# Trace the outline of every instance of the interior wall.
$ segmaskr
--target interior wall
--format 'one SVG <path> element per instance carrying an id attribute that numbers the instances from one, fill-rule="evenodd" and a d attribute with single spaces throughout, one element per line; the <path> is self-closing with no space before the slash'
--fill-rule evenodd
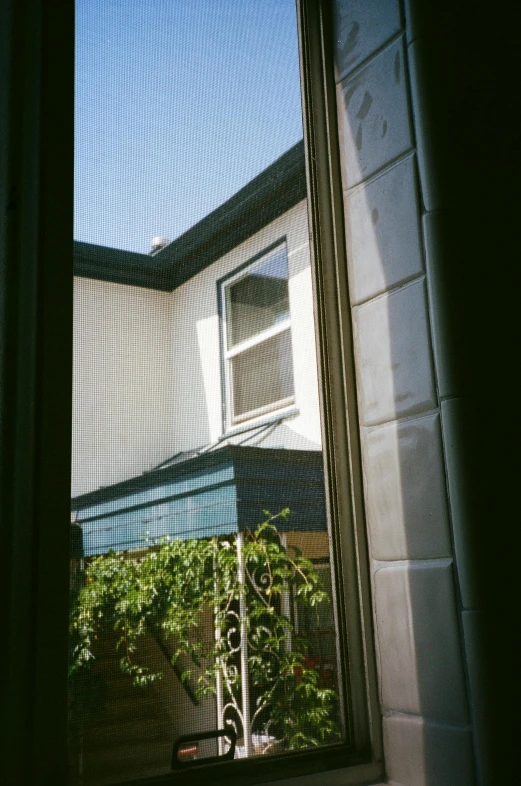
<path id="1" fill-rule="evenodd" d="M 439 103 L 424 101 L 426 86 L 425 58 L 433 54 L 432 31 L 413 1 L 403 8 L 397 0 L 334 0 L 335 70 L 350 299 L 352 316 L 377 655 L 386 770 L 391 781 L 408 786 L 463 786 L 489 783 L 483 745 L 483 694 L 479 644 L 482 600 L 473 573 L 470 502 L 465 479 L 465 435 L 472 413 L 463 365 L 451 339 L 462 317 L 458 310 L 458 250 L 451 243 L 455 218 L 453 210 L 459 191 L 450 187 L 453 158 L 440 159 L 439 150 L 451 150 L 448 138 L 434 139 L 437 113 L 456 108 L 455 87 L 447 80 L 435 96 Z"/>

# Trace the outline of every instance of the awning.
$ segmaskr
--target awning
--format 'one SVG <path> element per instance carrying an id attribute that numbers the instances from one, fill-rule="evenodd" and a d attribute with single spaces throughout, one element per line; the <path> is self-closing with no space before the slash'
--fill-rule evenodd
<path id="1" fill-rule="evenodd" d="M 221 448 L 116 485 L 83 495 L 72 500 L 72 509 L 82 532 L 82 548 L 84 556 L 145 547 L 164 536 L 179 539 L 205 538 L 255 529 L 266 518 L 264 510 L 276 515 L 286 507 L 290 510 L 289 518 L 276 521 L 279 531 L 324 531 L 326 527 L 325 502 L 322 455 L 320 451 L 273 449 L 245 446 L 227 445 Z"/>

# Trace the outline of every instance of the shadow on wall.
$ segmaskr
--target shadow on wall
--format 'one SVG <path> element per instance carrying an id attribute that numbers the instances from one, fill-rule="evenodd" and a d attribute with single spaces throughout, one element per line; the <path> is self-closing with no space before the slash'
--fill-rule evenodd
<path id="1" fill-rule="evenodd" d="M 174 442 L 177 451 L 190 451 L 215 441 L 221 434 L 222 424 L 221 397 L 221 374 L 220 359 L 221 355 L 215 274 L 210 267 L 172 292 L 172 331 L 173 395 L 171 400 Z"/>
<path id="2" fill-rule="evenodd" d="M 471 581 L 472 533 L 464 533 L 470 514 L 465 507 L 465 489 L 455 484 L 459 456 L 449 456 L 456 437 L 451 429 L 460 422 L 451 417 L 455 397 L 467 397 L 464 278 L 459 260 L 469 254 L 453 207 L 464 195 L 452 181 L 449 202 L 445 201 L 445 173 L 463 154 L 470 121 L 458 103 L 458 92 L 470 77 L 463 69 L 456 79 L 448 59 L 440 61 L 438 81 L 452 86 L 443 94 L 459 134 L 456 142 L 450 137 L 446 115 L 436 115 L 439 170 L 431 171 L 423 140 L 436 131 L 413 123 L 406 62 L 414 70 L 417 49 L 422 47 L 426 30 L 414 13 L 404 30 L 398 1 L 373 4 L 336 2 L 336 75 L 349 282 L 352 311 L 365 492 L 372 575 L 377 652 L 387 775 L 404 786 L 465 786 L 475 783 L 474 757 L 461 634 L 461 609 L 479 609 L 479 597 Z M 446 44 L 456 50 L 453 33 L 456 21 L 446 27 Z M 447 471 L 452 505 L 452 528 L 447 483 Z M 461 493 L 459 510 L 454 505 L 457 490 Z"/>
<path id="3" fill-rule="evenodd" d="M 184 429 L 196 428 L 199 444 L 210 442 L 210 431 L 205 398 L 203 376 L 197 343 L 182 345 L 184 368 L 172 362 L 173 341 L 177 341 L 172 320 L 172 294 L 147 289 L 76 277 L 75 284 L 73 405 L 72 497 L 140 475 L 183 449 L 175 417 L 176 383 L 183 385 L 193 411 L 197 406 L 197 417 L 185 425 Z"/>

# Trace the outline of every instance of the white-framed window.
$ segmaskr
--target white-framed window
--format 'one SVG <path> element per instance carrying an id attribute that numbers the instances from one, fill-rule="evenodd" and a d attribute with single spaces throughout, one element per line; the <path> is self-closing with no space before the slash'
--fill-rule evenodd
<path id="1" fill-rule="evenodd" d="M 284 410 L 295 404 L 290 308 L 288 256 L 285 241 L 219 282 L 222 312 L 223 350 L 223 373 L 225 408 L 225 427 L 228 429 L 271 412 Z"/>

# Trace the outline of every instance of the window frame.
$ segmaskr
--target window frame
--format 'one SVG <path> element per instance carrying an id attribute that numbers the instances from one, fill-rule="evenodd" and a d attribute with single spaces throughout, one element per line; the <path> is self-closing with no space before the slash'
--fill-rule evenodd
<path id="1" fill-rule="evenodd" d="M 279 239 L 217 281 L 218 309 L 220 328 L 221 374 L 223 434 L 233 433 L 238 430 L 271 420 L 295 414 L 296 399 L 295 394 L 293 360 L 293 350 L 291 353 L 293 392 L 291 396 L 278 400 L 259 408 L 251 410 L 240 416 L 234 416 L 233 407 L 233 379 L 231 365 L 232 358 L 255 346 L 259 345 L 270 338 L 287 330 L 292 331 L 291 303 L 289 309 L 289 317 L 281 324 L 264 330 L 229 349 L 228 344 L 228 334 L 226 296 L 226 289 L 247 276 L 249 270 L 253 270 L 260 265 L 280 248 L 284 247 L 288 264 L 288 286 L 289 284 L 289 267 L 286 235 Z"/>
<path id="2" fill-rule="evenodd" d="M 2 643 L 0 650 L 0 706 L 4 721 L 0 738 L 0 771 L 7 784 L 66 783 L 67 761 L 67 665 L 71 438 L 72 352 L 74 85 L 74 4 L 48 0 L 8 0 L 0 3 L 0 85 L 0 379 L 0 587 L 3 606 Z"/>
<path id="3" fill-rule="evenodd" d="M 2 707 L 8 733 L 1 736 L 1 771 L 11 785 L 67 783 L 67 638 L 68 614 L 72 368 L 72 221 L 74 113 L 74 3 L 51 0 L 9 0 L 0 5 L 0 52 L 9 78 L 0 86 L 0 196 L 7 209 L 0 218 L 0 248 L 8 263 L 0 272 L 0 380 L 2 390 L 0 489 L 1 540 L 0 565 L 7 645 L 1 648 Z M 320 347 L 319 382 L 328 428 L 323 431 L 328 503 L 333 520 L 342 523 L 333 533 L 335 571 L 342 588 L 338 601 L 345 609 L 339 632 L 343 667 L 351 674 L 349 726 L 353 740 L 350 752 L 335 747 L 297 753 L 288 758 L 223 763 L 211 767 L 147 779 L 146 784 L 225 782 L 230 786 L 292 778 L 292 784 L 355 784 L 382 777 L 382 745 L 377 696 L 352 347 L 343 234 L 342 198 L 333 75 L 333 43 L 329 4 L 324 0 L 297 0 L 312 263 L 314 271 L 317 339 Z"/>

